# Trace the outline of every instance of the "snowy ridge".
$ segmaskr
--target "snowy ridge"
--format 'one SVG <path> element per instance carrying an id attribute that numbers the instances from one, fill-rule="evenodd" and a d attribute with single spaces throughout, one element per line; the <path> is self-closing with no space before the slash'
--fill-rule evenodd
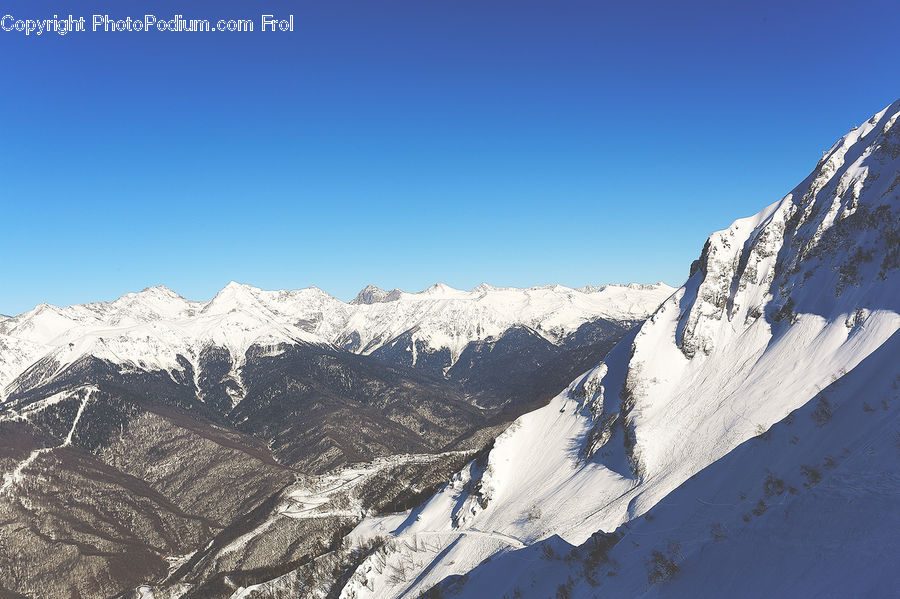
<path id="1" fill-rule="evenodd" d="M 154 370 L 177 370 L 179 354 L 194 364 L 203 348 L 211 345 L 227 348 L 238 369 L 249 346 L 256 344 L 274 346 L 283 343 L 332 344 L 354 352 L 368 354 L 408 331 L 428 349 L 450 348 L 453 361 L 469 342 L 500 334 L 512 326 L 524 324 L 555 341 L 584 323 L 598 318 L 633 320 L 645 318 L 674 290 L 662 283 L 645 286 L 607 286 L 581 291 L 559 286 L 527 289 L 499 288 L 483 285 L 467 293 L 439 283 L 420 293 L 384 292 L 370 285 L 352 303 L 345 303 L 315 287 L 299 290 L 267 291 L 231 282 L 207 303 L 187 300 L 162 285 L 127 294 L 112 302 L 56 307 L 44 303 L 19 316 L 0 321 L 0 398 L 15 378 L 40 359 L 52 360 L 58 371 L 86 354 L 132 367 Z"/>
<path id="2" fill-rule="evenodd" d="M 427 551 L 396 550 L 376 567 L 363 564 L 341 597 L 415 597 L 450 575 L 464 574 L 491 555 L 516 548 L 513 542 L 499 548 L 468 532 L 475 531 L 532 543 L 557 535 L 571 544 L 581 544 L 598 530 L 610 532 L 648 512 L 682 483 L 819 396 L 822 390 L 837 383 L 896 334 L 900 323 L 900 100 L 842 138 L 819 163 L 811 175 L 782 200 L 710 236 L 686 284 L 665 301 L 639 330 L 625 338 L 599 366 L 581 377 L 545 407 L 522 417 L 498 438 L 485 464 L 472 464 L 419 509 L 407 515 L 366 519 L 355 531 L 360 539 L 377 534 L 422 535 L 443 540 Z M 881 377 L 896 384 L 900 365 L 881 360 Z"/>

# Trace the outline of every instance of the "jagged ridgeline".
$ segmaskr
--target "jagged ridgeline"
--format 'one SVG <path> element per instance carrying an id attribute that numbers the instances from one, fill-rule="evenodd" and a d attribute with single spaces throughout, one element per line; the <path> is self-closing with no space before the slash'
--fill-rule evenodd
<path id="1" fill-rule="evenodd" d="M 572 289 L 552 287 L 521 290 L 482 286 L 468 293 L 438 285 L 418 294 L 365 290 L 349 305 L 315 289 L 270 292 L 231 283 L 209 302 L 191 302 L 160 286 L 112 302 L 64 307 L 42 305 L 20 316 L 0 319 L 0 462 L 4 471 L 0 496 L 0 592 L 39 597 L 106 597 L 172 576 L 200 596 L 229 596 L 236 582 L 250 584 L 300 567 L 336 548 L 365 512 L 401 511 L 427 498 L 515 416 L 546 401 L 572 377 L 590 367 L 673 291 L 664 285 Z M 368 463 L 353 480 L 323 474 L 351 463 Z M 327 567 L 348 569 L 355 559 L 348 554 Z"/>

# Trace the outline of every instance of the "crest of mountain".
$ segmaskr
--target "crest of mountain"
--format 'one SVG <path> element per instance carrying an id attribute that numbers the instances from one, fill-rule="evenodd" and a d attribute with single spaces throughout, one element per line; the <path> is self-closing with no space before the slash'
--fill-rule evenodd
<path id="1" fill-rule="evenodd" d="M 900 553 L 883 532 L 899 524 L 893 498 L 900 492 L 900 462 L 896 457 L 900 414 L 900 362 L 896 361 L 900 308 L 900 100 L 841 138 L 823 157 L 812 173 L 783 199 L 709 237 L 687 280 L 644 324 L 624 338 L 601 364 L 578 378 L 545 407 L 521 417 L 498 437 L 486 460 L 473 462 L 427 502 L 412 512 L 364 520 L 354 533 L 359 540 L 387 534 L 397 541 L 358 568 L 343 594 L 356 597 L 417 597 L 433 588 L 433 596 L 638 596 L 757 595 L 761 587 L 773 596 L 890 595 L 900 582 L 893 566 Z"/>

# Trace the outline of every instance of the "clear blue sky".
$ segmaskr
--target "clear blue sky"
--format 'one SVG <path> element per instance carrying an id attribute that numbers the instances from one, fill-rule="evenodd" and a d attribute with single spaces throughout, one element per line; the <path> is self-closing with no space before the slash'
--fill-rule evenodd
<path id="1" fill-rule="evenodd" d="M 515 286 L 663 280 L 680 285 L 709 233 L 778 199 L 801 181 L 836 138 L 900 96 L 897 62 L 898 2 L 651 2 L 446 0 L 289 2 L 34 2 L 5 2 L 0 12 L 22 18 L 105 12 L 117 17 L 180 13 L 192 18 L 253 18 L 267 12 L 295 16 L 295 33 L 132 33 L 29 37 L 0 30 L 0 204 L 4 224 L 0 240 L 0 313 L 19 313 L 42 301 L 58 304 L 103 300 L 161 283 L 190 298 L 207 299 L 231 279 L 267 288 L 320 287 L 346 300 L 367 283 L 416 291 L 438 280 L 466 289 L 482 282 Z"/>

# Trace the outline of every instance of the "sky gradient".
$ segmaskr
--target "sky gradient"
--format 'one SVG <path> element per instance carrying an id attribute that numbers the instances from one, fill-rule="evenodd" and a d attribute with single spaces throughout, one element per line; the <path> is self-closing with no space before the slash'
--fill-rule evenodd
<path id="1" fill-rule="evenodd" d="M 833 141 L 897 98 L 897 3 L 721 2 L 677 3 L 418 1 L 208 3 L 128 2 L 54 3 L 9 2 L 0 11 L 21 18 L 107 13 L 117 18 L 144 15 L 255 19 L 264 13 L 295 16 L 294 33 L 92 33 L 30 37 L 0 30 L 0 207 L 4 225 L 0 241 L 0 313 L 17 314 L 42 301 L 60 305 L 118 298 L 123 293 L 162 283 L 191 299 L 208 299 L 231 279 L 271 289 L 316 286 L 347 300 L 368 283 L 417 291 L 439 280 L 464 289 L 485 281 L 496 285 L 593 284 L 628 281 L 682 283 L 708 234 L 779 199 L 804 178 Z"/>

